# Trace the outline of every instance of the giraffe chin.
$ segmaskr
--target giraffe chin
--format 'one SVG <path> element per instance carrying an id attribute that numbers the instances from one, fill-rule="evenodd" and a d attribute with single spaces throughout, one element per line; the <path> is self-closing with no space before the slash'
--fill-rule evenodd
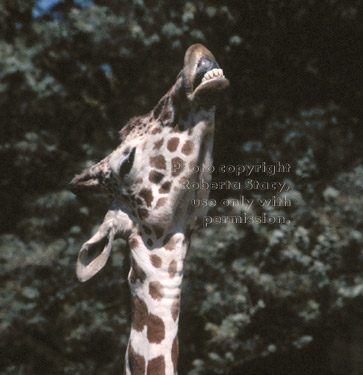
<path id="1" fill-rule="evenodd" d="M 199 105 L 203 107 L 209 107 L 217 104 L 219 100 L 221 95 L 229 86 L 229 80 L 223 77 L 217 77 L 207 81 L 200 84 L 189 97 L 190 101 Z"/>

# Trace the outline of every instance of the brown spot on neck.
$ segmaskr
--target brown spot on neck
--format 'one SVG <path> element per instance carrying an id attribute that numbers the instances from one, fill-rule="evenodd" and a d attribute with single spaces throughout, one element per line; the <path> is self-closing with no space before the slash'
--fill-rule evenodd
<path id="1" fill-rule="evenodd" d="M 172 303 L 171 310 L 171 314 L 174 321 L 176 321 L 178 317 L 179 313 L 180 305 L 180 299 L 178 298 Z"/>
<path id="2" fill-rule="evenodd" d="M 135 283 L 138 279 L 142 284 L 146 279 L 146 275 L 145 271 L 141 268 L 133 257 L 131 258 L 132 264 L 132 268 L 131 275 L 130 279 L 132 283 Z"/>
<path id="3" fill-rule="evenodd" d="M 155 135 L 156 134 L 163 132 L 162 131 L 159 127 L 155 127 L 151 132 L 151 134 Z"/>
<path id="4" fill-rule="evenodd" d="M 160 194 L 165 194 L 169 192 L 171 187 L 171 182 L 169 181 L 167 181 L 163 183 L 160 188 L 159 191 Z"/>
<path id="5" fill-rule="evenodd" d="M 194 146 L 193 142 L 191 140 L 187 140 L 182 147 L 181 152 L 186 155 L 190 155 L 193 152 Z"/>
<path id="6" fill-rule="evenodd" d="M 165 327 L 164 323 L 161 318 L 153 314 L 149 314 L 146 325 L 147 325 L 147 337 L 150 343 L 160 344 L 164 339 L 165 337 Z"/>
<path id="7" fill-rule="evenodd" d="M 153 167 L 160 169 L 166 169 L 166 161 L 164 156 L 160 154 L 154 157 L 151 156 L 149 159 L 150 163 L 150 166 Z"/>
<path id="8" fill-rule="evenodd" d="M 165 197 L 161 198 L 159 198 L 156 204 L 155 209 L 157 209 L 164 205 L 167 201 L 167 198 Z"/>
<path id="9" fill-rule="evenodd" d="M 150 260 L 152 265 L 156 268 L 160 268 L 162 264 L 162 260 L 159 256 L 152 254 L 154 255 L 150 255 Z"/>
<path id="10" fill-rule="evenodd" d="M 153 170 L 149 173 L 149 181 L 153 183 L 158 184 L 163 178 L 164 176 L 165 175 L 157 171 Z"/>
<path id="11" fill-rule="evenodd" d="M 152 359 L 153 360 L 148 361 L 147 370 L 147 375 L 165 375 L 165 360 L 163 355 L 157 357 Z"/>
<path id="12" fill-rule="evenodd" d="M 164 289 L 161 283 L 157 281 L 154 281 L 149 283 L 149 293 L 152 298 L 156 300 L 161 301 L 164 296 Z"/>
<path id="13" fill-rule="evenodd" d="M 167 149 L 171 152 L 177 151 L 176 150 L 178 146 L 180 141 L 179 138 L 175 137 L 174 137 L 170 139 L 169 140 L 167 144 Z"/>
<path id="14" fill-rule="evenodd" d="M 177 272 L 177 262 L 176 260 L 172 260 L 169 265 L 168 270 L 168 271 L 170 278 L 174 278 Z"/>
<path id="15" fill-rule="evenodd" d="M 130 239 L 129 244 L 130 248 L 132 248 L 133 249 L 138 247 L 139 245 L 139 243 L 137 239 L 133 237 L 133 238 Z"/>
<path id="16" fill-rule="evenodd" d="M 130 343 L 128 350 L 128 360 L 130 369 L 132 374 L 135 375 L 144 375 L 145 373 L 145 361 L 144 357 L 136 353 L 133 348 L 131 344 Z"/>
<path id="17" fill-rule="evenodd" d="M 179 353 L 179 348 L 178 337 L 176 336 L 173 341 L 171 353 L 171 357 L 173 365 L 174 372 L 176 375 L 177 371 L 177 365 Z"/>
<path id="18" fill-rule="evenodd" d="M 155 142 L 154 145 L 153 149 L 156 150 L 156 149 L 160 149 L 164 141 L 164 140 L 162 137 L 161 139 Z"/>
<path id="19" fill-rule="evenodd" d="M 132 302 L 133 315 L 132 324 L 132 328 L 138 332 L 142 331 L 147 322 L 148 313 L 148 309 L 146 303 L 136 296 L 134 296 Z"/>
<path id="20" fill-rule="evenodd" d="M 179 175 L 184 169 L 185 165 L 184 164 L 184 160 L 179 157 L 175 157 L 171 160 L 172 170 L 172 176 L 175 177 Z"/>
<path id="21" fill-rule="evenodd" d="M 145 188 L 140 191 L 139 195 L 144 199 L 147 206 L 148 207 L 150 207 L 153 200 L 153 195 L 151 189 L 145 189 Z"/>

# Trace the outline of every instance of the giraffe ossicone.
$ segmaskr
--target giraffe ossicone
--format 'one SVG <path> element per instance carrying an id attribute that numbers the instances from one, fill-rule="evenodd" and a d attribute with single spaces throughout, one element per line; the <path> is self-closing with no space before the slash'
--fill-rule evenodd
<path id="1" fill-rule="evenodd" d="M 121 131 L 121 144 L 107 157 L 75 177 L 71 183 L 71 189 L 76 192 L 89 191 L 103 192 L 113 197 L 113 203 L 97 233 L 81 247 L 77 262 L 77 275 L 80 281 L 86 281 L 103 268 L 110 254 L 114 239 L 121 238 L 127 241 L 130 247 L 131 267 L 128 279 L 132 297 L 132 325 L 125 363 L 125 375 L 169 375 L 177 373 L 178 346 L 177 333 L 178 329 L 180 298 L 184 261 L 193 231 L 200 226 L 208 207 L 194 207 L 191 200 L 208 198 L 209 190 L 204 189 L 194 190 L 182 189 L 185 181 L 211 181 L 211 175 L 208 169 L 193 168 L 198 165 L 212 165 L 212 156 L 215 110 L 218 98 L 230 84 L 211 52 L 201 44 L 194 44 L 186 51 L 183 68 L 172 87 L 161 99 L 153 110 L 143 116 L 132 118 Z"/>

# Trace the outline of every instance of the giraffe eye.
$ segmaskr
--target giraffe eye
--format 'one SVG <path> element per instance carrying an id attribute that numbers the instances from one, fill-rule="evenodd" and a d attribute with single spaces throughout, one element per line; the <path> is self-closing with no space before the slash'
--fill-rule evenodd
<path id="1" fill-rule="evenodd" d="M 120 166 L 119 172 L 119 176 L 122 178 L 127 174 L 129 173 L 133 165 L 134 161 L 135 154 L 136 148 L 133 148 L 129 154 L 122 162 Z"/>

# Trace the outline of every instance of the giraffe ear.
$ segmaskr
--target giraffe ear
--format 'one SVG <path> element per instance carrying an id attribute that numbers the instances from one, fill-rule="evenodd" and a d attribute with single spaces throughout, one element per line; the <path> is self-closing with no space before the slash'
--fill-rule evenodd
<path id="1" fill-rule="evenodd" d="M 85 243 L 83 245 L 79 253 L 77 264 L 77 277 L 82 282 L 86 281 L 92 277 L 104 267 L 110 255 L 115 234 L 118 222 L 117 221 L 117 209 L 110 209 L 106 215 L 103 222 L 94 236 Z"/>
<path id="2" fill-rule="evenodd" d="M 101 270 L 105 265 L 110 255 L 115 234 L 112 225 L 107 226 L 103 224 L 92 238 L 83 245 L 79 253 L 77 264 L 77 277 L 81 282 L 85 282 Z"/>
<path id="3" fill-rule="evenodd" d="M 177 120 L 179 119 L 179 116 L 186 117 L 189 110 L 189 106 L 187 98 L 184 80 L 183 70 L 178 74 L 176 82 L 173 87 L 172 96 L 172 100 L 174 111 L 174 119 Z"/>
<path id="4" fill-rule="evenodd" d="M 185 91 L 184 79 L 183 74 L 183 70 L 181 70 L 178 75 L 175 83 L 174 86 L 172 95 L 174 99 L 176 98 L 180 100 L 180 97 L 183 96 L 185 97 L 186 96 Z"/>
<path id="5" fill-rule="evenodd" d="M 132 230 L 133 224 L 129 216 L 125 211 L 124 207 L 118 202 L 114 202 L 112 207 L 107 213 L 102 224 L 94 236 L 83 245 L 79 253 L 77 264 L 77 277 L 82 282 L 86 281 L 92 277 L 104 267 L 110 255 L 114 239 L 121 238 L 127 240 Z"/>

